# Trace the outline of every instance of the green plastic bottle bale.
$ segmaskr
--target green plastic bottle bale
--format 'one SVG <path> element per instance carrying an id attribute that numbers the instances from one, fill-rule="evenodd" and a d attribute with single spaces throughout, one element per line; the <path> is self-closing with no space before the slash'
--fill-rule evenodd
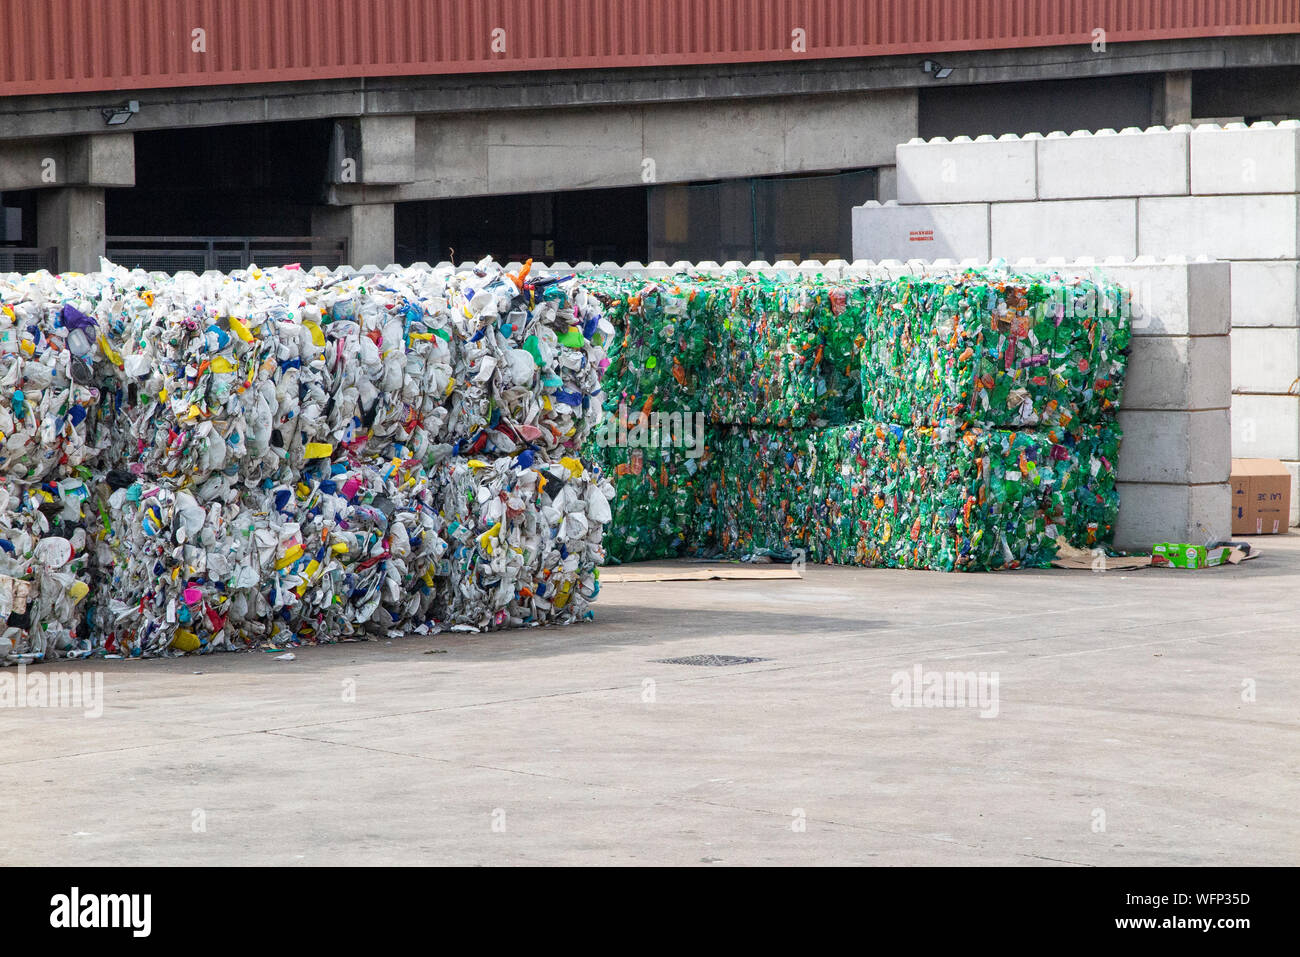
<path id="1" fill-rule="evenodd" d="M 689 412 L 702 411 L 702 398 L 708 395 L 707 371 L 712 367 L 716 336 L 710 311 L 695 302 L 695 288 L 670 281 L 664 282 L 593 276 L 590 289 L 603 301 L 607 317 L 616 329 L 615 343 L 609 351 L 610 365 L 602 376 L 607 411 L 614 411 L 620 403 L 633 411 Z"/>
<path id="2" fill-rule="evenodd" d="M 858 363 L 866 301 L 863 290 L 813 278 L 775 279 L 769 276 L 739 273 L 728 276 L 681 276 L 655 281 L 595 276 L 589 281 L 618 333 L 603 380 L 609 409 L 621 402 L 631 408 L 704 411 L 712 423 L 795 428 L 854 420 L 861 415 L 861 375 Z"/>
<path id="3" fill-rule="evenodd" d="M 1079 433 L 1038 430 L 909 428 L 890 423 L 863 423 L 824 430 L 814 438 L 810 544 L 815 561 L 943 570 L 982 570 L 1047 565 L 1056 554 L 1058 536 L 1082 547 L 1105 543 L 1111 533 L 1118 501 L 1114 488 L 1113 458 L 1104 453 L 1115 443 L 1116 425 L 1087 426 Z"/>
<path id="4" fill-rule="evenodd" d="M 604 529 L 604 544 L 609 562 L 619 563 L 713 553 L 717 460 L 711 431 L 706 431 L 701 449 L 662 445 L 651 447 L 606 444 L 612 423 L 608 423 L 589 444 L 584 454 L 599 465 L 616 489 L 611 504 L 612 520 Z"/>
<path id="5" fill-rule="evenodd" d="M 721 459 L 717 505 L 717 542 L 720 553 L 741 556 L 770 551 L 784 555 L 807 549 L 809 526 L 808 520 L 811 430 L 776 430 L 757 427 L 738 426 L 726 429 L 719 440 Z"/>
<path id="6" fill-rule="evenodd" d="M 615 415 L 704 412 L 710 423 L 706 457 L 696 459 L 670 448 L 605 450 L 618 489 L 608 549 L 614 559 L 806 550 L 811 561 L 898 567 L 973 570 L 1048 564 L 1061 538 L 1084 548 L 1109 543 L 1118 507 L 1115 473 L 1120 434 L 1113 417 L 1119 406 L 1129 331 L 1123 291 L 1100 280 L 1018 275 L 999 270 L 948 277 L 844 282 L 801 276 L 782 278 L 742 273 L 720 276 L 681 275 L 664 280 L 592 278 L 618 333 L 604 381 L 607 408 Z"/>
<path id="7" fill-rule="evenodd" d="M 819 430 L 812 436 L 809 463 L 808 496 L 808 560 L 821 563 L 872 565 L 866 550 L 868 543 L 863 536 L 866 505 L 871 499 L 871 474 L 866 467 L 867 461 L 862 455 L 864 430 L 869 436 L 871 427 L 858 422 Z"/>
<path id="8" fill-rule="evenodd" d="M 972 271 L 957 277 L 933 279 L 911 277 L 868 285 L 861 374 L 867 418 L 909 425 L 1006 427 L 1047 426 L 1069 428 L 1114 417 L 1119 408 L 1130 332 L 1126 293 L 1119 287 L 1101 280 L 1008 274 L 984 276 Z"/>

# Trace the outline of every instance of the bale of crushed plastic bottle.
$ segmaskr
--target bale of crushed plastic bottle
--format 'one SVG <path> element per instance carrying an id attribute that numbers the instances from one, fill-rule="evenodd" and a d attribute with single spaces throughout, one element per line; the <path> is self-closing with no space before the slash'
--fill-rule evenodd
<path id="1" fill-rule="evenodd" d="M 143 273 L 120 270 L 100 308 L 110 314 L 109 339 L 119 344 L 110 357 L 126 399 L 127 466 L 141 474 L 172 476 L 221 472 L 230 461 L 246 479 L 277 478 L 336 448 L 370 456 L 422 458 L 442 444 L 462 454 L 513 454 L 526 448 L 562 455 L 580 448 L 602 417 L 601 374 L 606 363 L 604 345 L 614 330 L 571 277 L 535 278 L 486 265 L 468 273 L 409 269 L 397 273 L 340 277 L 292 270 L 253 270 L 230 277 L 196 277 L 159 284 Z"/>
<path id="2" fill-rule="evenodd" d="M 1120 403 L 1130 333 L 1127 294 L 1120 287 L 1101 280 L 972 272 L 950 277 L 913 277 L 873 282 L 868 286 L 863 349 L 860 360 L 865 419 L 913 426 L 1050 427 L 1067 428 L 1114 418 Z"/>
<path id="3" fill-rule="evenodd" d="M 809 506 L 810 442 L 814 433 L 809 430 L 783 430 L 746 426 L 725 428 L 720 439 L 721 465 L 719 472 L 717 504 L 717 545 L 722 554 L 734 555 L 771 554 L 788 559 L 806 551 L 809 541 Z"/>
<path id="4" fill-rule="evenodd" d="M 86 489 L 81 479 L 67 479 L 62 482 L 25 486 L 14 483 L 0 487 L 0 661 L 34 661 L 71 654 L 88 645 L 88 629 L 84 617 L 93 564 L 87 550 L 88 538 L 82 510 Z"/>
<path id="5" fill-rule="evenodd" d="M 863 423 L 826 430 L 814 438 L 810 546 L 814 561 L 944 570 L 981 570 L 1049 564 L 1062 537 L 1073 544 L 1094 544 L 1107 539 L 1117 511 L 1113 449 L 1118 440 L 1114 425 L 1086 426 L 1082 431 L 912 428 L 890 423 Z"/>
<path id="6" fill-rule="evenodd" d="M 190 492 L 142 482 L 104 486 L 108 519 L 97 542 L 105 575 L 95 634 L 100 652 L 130 656 L 213 650 L 261 643 L 277 646 L 450 629 L 478 631 L 587 618 L 599 588 L 596 568 L 604 558 L 601 541 L 613 489 L 574 457 L 547 464 L 527 458 L 485 460 L 449 457 L 432 466 L 409 462 L 325 463 L 304 473 L 296 485 L 237 490 L 226 500 L 203 505 Z"/>
<path id="7" fill-rule="evenodd" d="M 99 274 L 33 275 L 0 281 L 0 381 L 13 387 L 0 413 L 0 469 L 12 489 L 0 510 L 0 604 L 5 611 L 0 661 L 78 654 L 151 655 L 454 627 L 473 630 L 577 620 L 590 615 L 612 487 L 575 457 L 604 415 L 600 381 L 614 327 L 574 276 L 533 276 L 528 265 L 512 273 L 486 260 L 471 269 L 406 269 L 360 274 L 282 268 L 175 277 L 105 265 Z"/>
<path id="8" fill-rule="evenodd" d="M 716 542 L 716 506 L 721 455 L 718 445 L 719 429 L 695 424 L 687 430 L 689 440 L 678 443 L 662 441 L 665 434 L 657 419 L 637 413 L 628 420 L 612 416 L 588 447 L 587 455 L 613 485 L 612 519 L 605 531 L 604 547 L 611 562 L 628 562 L 713 554 Z"/>
<path id="9" fill-rule="evenodd" d="M 748 272 L 723 276 L 685 275 L 659 280 L 589 277 L 592 291 L 603 300 L 617 333 L 606 378 L 607 407 L 618 401 L 632 409 L 704 412 L 712 423 L 791 427 L 842 422 L 860 415 L 861 378 L 857 358 L 866 301 L 861 289 L 816 278 L 777 278 Z"/>

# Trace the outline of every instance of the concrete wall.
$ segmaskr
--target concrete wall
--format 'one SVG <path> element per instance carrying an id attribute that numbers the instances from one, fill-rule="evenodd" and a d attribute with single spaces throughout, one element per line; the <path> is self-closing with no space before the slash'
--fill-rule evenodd
<path id="1" fill-rule="evenodd" d="M 1208 257 L 1231 262 L 1231 378 L 1232 454 L 1238 457 L 1279 457 L 1300 478 L 1300 190 L 1300 121 L 1278 123 L 1181 126 L 1063 134 L 919 140 L 898 147 L 899 204 L 869 204 L 854 211 L 854 255 L 872 258 L 911 256 L 924 244 L 952 257 Z M 1292 524 L 1300 522 L 1300 495 L 1292 495 Z"/>
<path id="2" fill-rule="evenodd" d="M 414 120 L 412 181 L 377 187 L 372 179 L 334 186 L 330 199 L 335 203 L 396 202 L 467 196 L 626 186 L 874 166 L 893 166 L 896 145 L 912 137 L 918 127 L 915 90 L 895 90 L 856 94 L 652 104 L 607 108 L 419 115 Z"/>

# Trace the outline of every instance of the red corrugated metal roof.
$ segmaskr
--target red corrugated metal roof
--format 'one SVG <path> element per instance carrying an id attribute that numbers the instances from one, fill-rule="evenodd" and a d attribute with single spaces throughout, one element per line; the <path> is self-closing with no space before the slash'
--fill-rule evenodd
<path id="1" fill-rule="evenodd" d="M 1091 43 L 1093 29 L 1104 28 L 1108 43 L 1154 39 L 1300 32 L 1300 0 L 0 0 L 0 95 L 128 89 L 351 77 L 791 60 Z M 806 53 L 792 49 L 794 30 L 804 30 Z M 505 52 L 493 51 L 494 30 L 503 28 Z"/>

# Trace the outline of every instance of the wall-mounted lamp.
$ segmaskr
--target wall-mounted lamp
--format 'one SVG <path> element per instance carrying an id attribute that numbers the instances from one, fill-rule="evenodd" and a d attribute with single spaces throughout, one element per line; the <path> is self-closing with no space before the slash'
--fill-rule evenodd
<path id="1" fill-rule="evenodd" d="M 104 108 L 101 111 L 107 126 L 123 125 L 128 122 L 133 115 L 139 112 L 139 102 L 131 99 L 125 106 Z"/>
<path id="2" fill-rule="evenodd" d="M 922 66 L 922 71 L 938 80 L 947 79 L 953 72 L 953 68 L 940 65 L 937 61 L 925 60 Z"/>

